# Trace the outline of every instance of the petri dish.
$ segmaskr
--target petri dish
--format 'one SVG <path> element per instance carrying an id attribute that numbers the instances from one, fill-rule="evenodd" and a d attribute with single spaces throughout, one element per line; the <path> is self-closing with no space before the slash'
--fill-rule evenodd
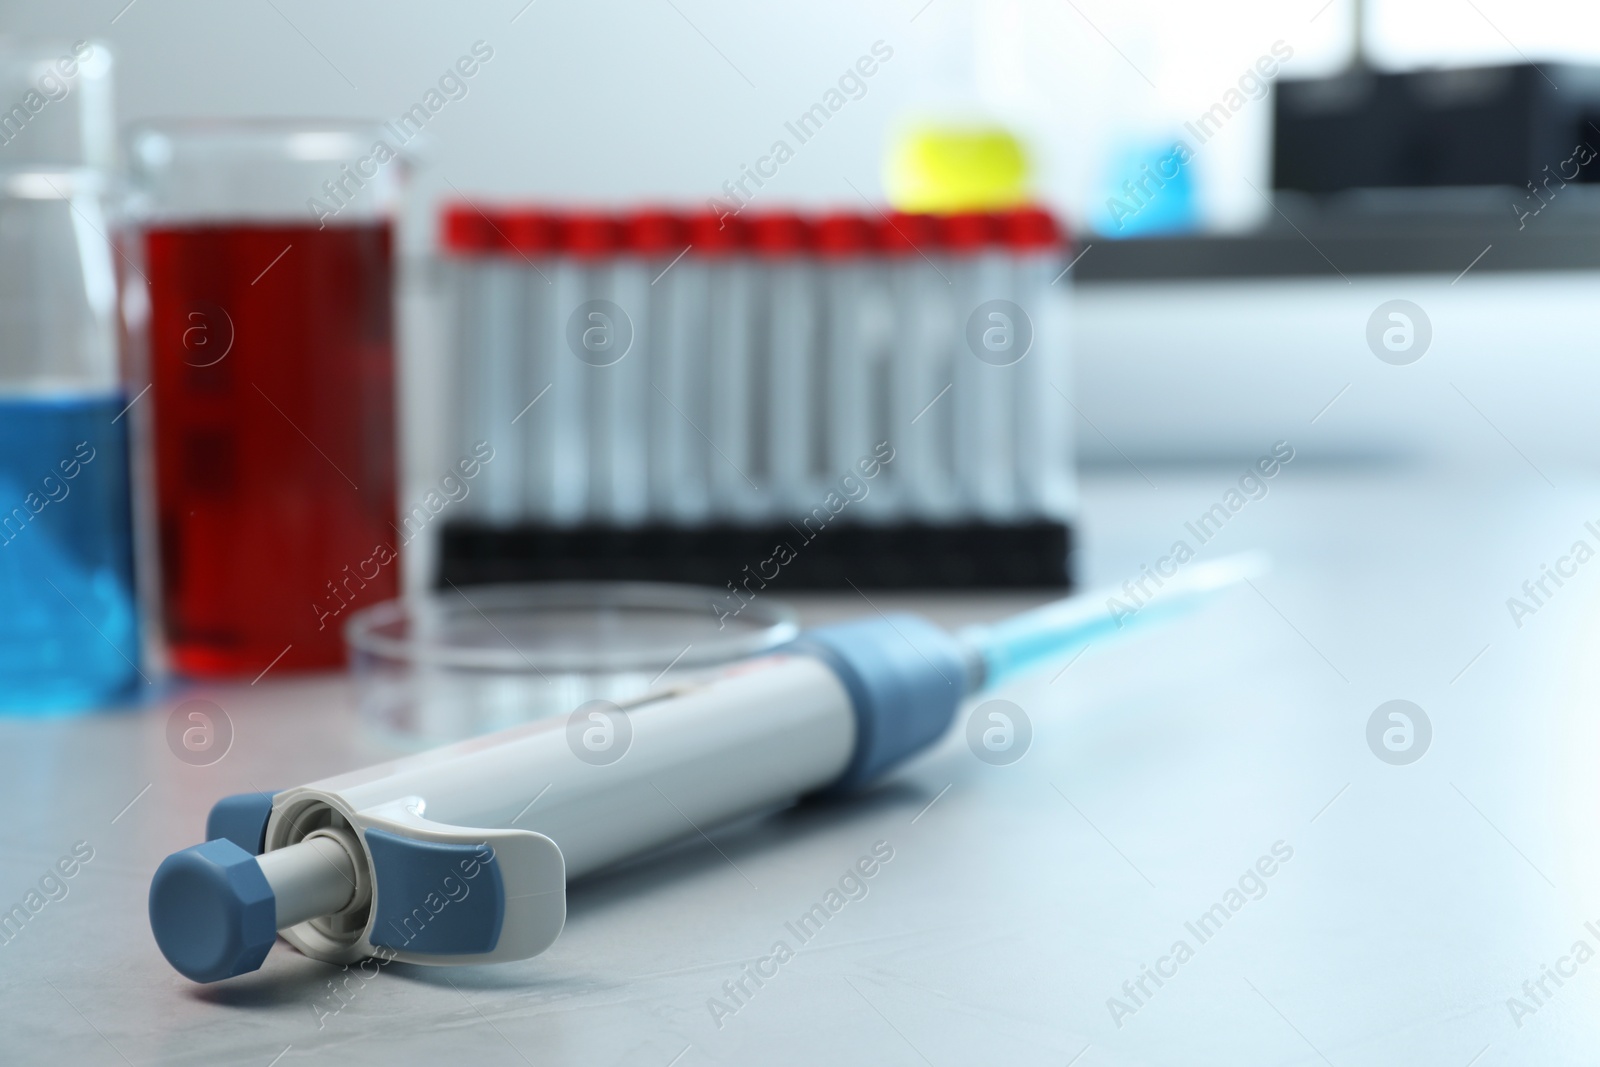
<path id="1" fill-rule="evenodd" d="M 552 715 L 565 715 L 591 700 L 626 701 L 659 684 L 683 681 L 700 672 L 773 649 L 798 635 L 797 612 L 787 603 L 762 596 L 746 603 L 737 616 L 719 615 L 716 606 L 726 603 L 726 592 L 703 587 L 635 582 L 559 582 L 464 587 L 381 603 L 353 614 L 344 631 L 360 710 L 366 723 L 395 742 L 428 745 L 471 737 Z"/>

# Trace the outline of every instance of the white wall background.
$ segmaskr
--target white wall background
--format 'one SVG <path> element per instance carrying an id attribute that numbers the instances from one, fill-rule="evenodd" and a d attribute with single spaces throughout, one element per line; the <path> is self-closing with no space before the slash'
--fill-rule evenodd
<path id="1" fill-rule="evenodd" d="M 887 125 L 921 83 L 940 80 L 952 20 L 966 17 L 961 0 L 941 0 L 914 22 L 915 3 L 861 5 L 830 0 L 778 9 L 715 0 L 549 0 L 438 4 L 415 2 L 326 4 L 297 0 L 259 0 L 227 5 L 199 0 L 137 0 L 112 21 L 127 0 L 10 5 L 0 17 L 0 29 L 19 34 L 103 38 L 117 52 L 123 120 L 174 115 L 396 116 L 422 96 L 453 61 L 481 38 L 496 55 L 472 81 L 470 96 L 443 109 L 429 126 L 433 167 L 418 176 L 419 204 L 453 187 L 472 195 L 611 202 L 655 198 L 702 200 L 768 148 L 786 121 L 816 101 L 847 67 L 881 38 L 896 51 L 860 101 L 854 101 L 780 173 L 767 192 L 775 199 L 855 201 L 849 182 L 877 196 L 879 148 Z"/>
<path id="2" fill-rule="evenodd" d="M 475 39 L 490 43 L 497 57 L 431 125 L 436 170 L 420 176 L 420 205 L 452 184 L 468 193 L 608 200 L 705 197 L 766 150 L 784 122 L 816 100 L 846 66 L 880 38 L 896 51 L 861 101 L 855 101 L 779 175 L 765 196 L 806 202 L 855 200 L 852 186 L 877 196 L 881 146 L 895 123 L 915 114 L 981 114 L 1015 123 L 1034 139 L 1043 194 L 1077 218 L 1103 175 L 1103 152 L 1111 141 L 1144 132 L 1161 138 L 1216 101 L 1278 39 L 1295 50 L 1286 75 L 1319 74 L 1343 62 L 1350 44 L 1350 0 L 1155 0 L 1135 5 L 1108 0 L 877 0 L 869 3 L 743 4 L 725 0 L 486 0 L 453 4 L 353 2 L 330 5 L 304 0 L 61 0 L 47 4 L 3 0 L 0 31 L 17 36 L 104 39 L 117 54 L 122 119 L 173 115 L 395 115 L 416 101 Z M 1600 12 L 1569 1 L 1375 0 L 1369 20 L 1373 55 L 1384 64 L 1415 65 L 1462 57 L 1487 60 L 1529 55 L 1600 56 Z M 1263 177 L 1267 108 L 1251 106 L 1206 150 L 1204 199 L 1214 222 L 1239 223 L 1262 209 L 1237 176 Z"/>

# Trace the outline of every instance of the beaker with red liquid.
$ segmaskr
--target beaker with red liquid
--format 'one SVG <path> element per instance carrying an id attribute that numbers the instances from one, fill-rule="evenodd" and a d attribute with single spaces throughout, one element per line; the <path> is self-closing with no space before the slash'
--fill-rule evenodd
<path id="1" fill-rule="evenodd" d="M 148 384 L 139 412 L 155 548 L 160 628 L 171 665 L 182 674 L 255 678 L 269 669 L 335 667 L 344 661 L 342 627 L 353 609 L 397 596 L 400 585 L 398 552 L 394 276 L 394 225 L 405 175 L 393 133 L 376 125 L 204 122 L 147 126 L 134 133 L 129 152 L 134 191 L 124 307 L 135 354 L 133 392 Z"/>

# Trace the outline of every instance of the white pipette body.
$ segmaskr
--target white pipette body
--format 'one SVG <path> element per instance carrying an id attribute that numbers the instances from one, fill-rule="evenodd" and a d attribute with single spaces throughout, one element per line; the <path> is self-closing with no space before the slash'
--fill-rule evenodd
<path id="1" fill-rule="evenodd" d="M 564 925 L 566 881 L 718 825 L 820 792 L 844 792 L 864 786 L 941 738 L 966 696 L 1124 623 L 1095 595 L 1075 597 L 956 637 L 914 615 L 884 616 L 811 630 L 785 649 L 731 666 L 705 680 L 658 689 L 621 706 L 592 703 L 574 712 L 282 791 L 225 798 L 212 810 L 205 843 L 168 856 L 152 881 L 149 910 L 158 945 L 181 974 L 206 983 L 257 969 L 278 933 L 308 956 L 339 964 L 374 956 L 427 965 L 523 959 L 547 949 Z M 1193 568 L 1133 618 L 1142 623 L 1259 569 L 1256 559 L 1236 559 Z"/>

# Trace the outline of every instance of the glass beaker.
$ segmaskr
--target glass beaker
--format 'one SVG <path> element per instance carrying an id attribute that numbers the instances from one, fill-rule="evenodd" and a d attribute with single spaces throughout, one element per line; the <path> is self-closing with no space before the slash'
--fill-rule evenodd
<path id="1" fill-rule="evenodd" d="M 131 239 L 147 301 L 129 317 L 140 384 L 148 381 L 152 492 L 159 547 L 160 618 L 167 653 L 174 667 L 187 674 L 257 676 L 269 668 L 324 668 L 343 663 L 342 622 L 352 608 L 393 598 L 401 585 L 398 558 L 393 232 L 406 170 L 394 132 L 373 122 L 193 121 L 143 126 L 129 144 Z"/>
<path id="2" fill-rule="evenodd" d="M 0 171 L 0 397 L 0 711 L 44 712 L 93 706 L 116 700 L 140 679 L 140 650 L 133 570 L 126 408 L 117 365 L 113 252 L 106 220 L 104 177 L 94 170 L 82 169 Z"/>

